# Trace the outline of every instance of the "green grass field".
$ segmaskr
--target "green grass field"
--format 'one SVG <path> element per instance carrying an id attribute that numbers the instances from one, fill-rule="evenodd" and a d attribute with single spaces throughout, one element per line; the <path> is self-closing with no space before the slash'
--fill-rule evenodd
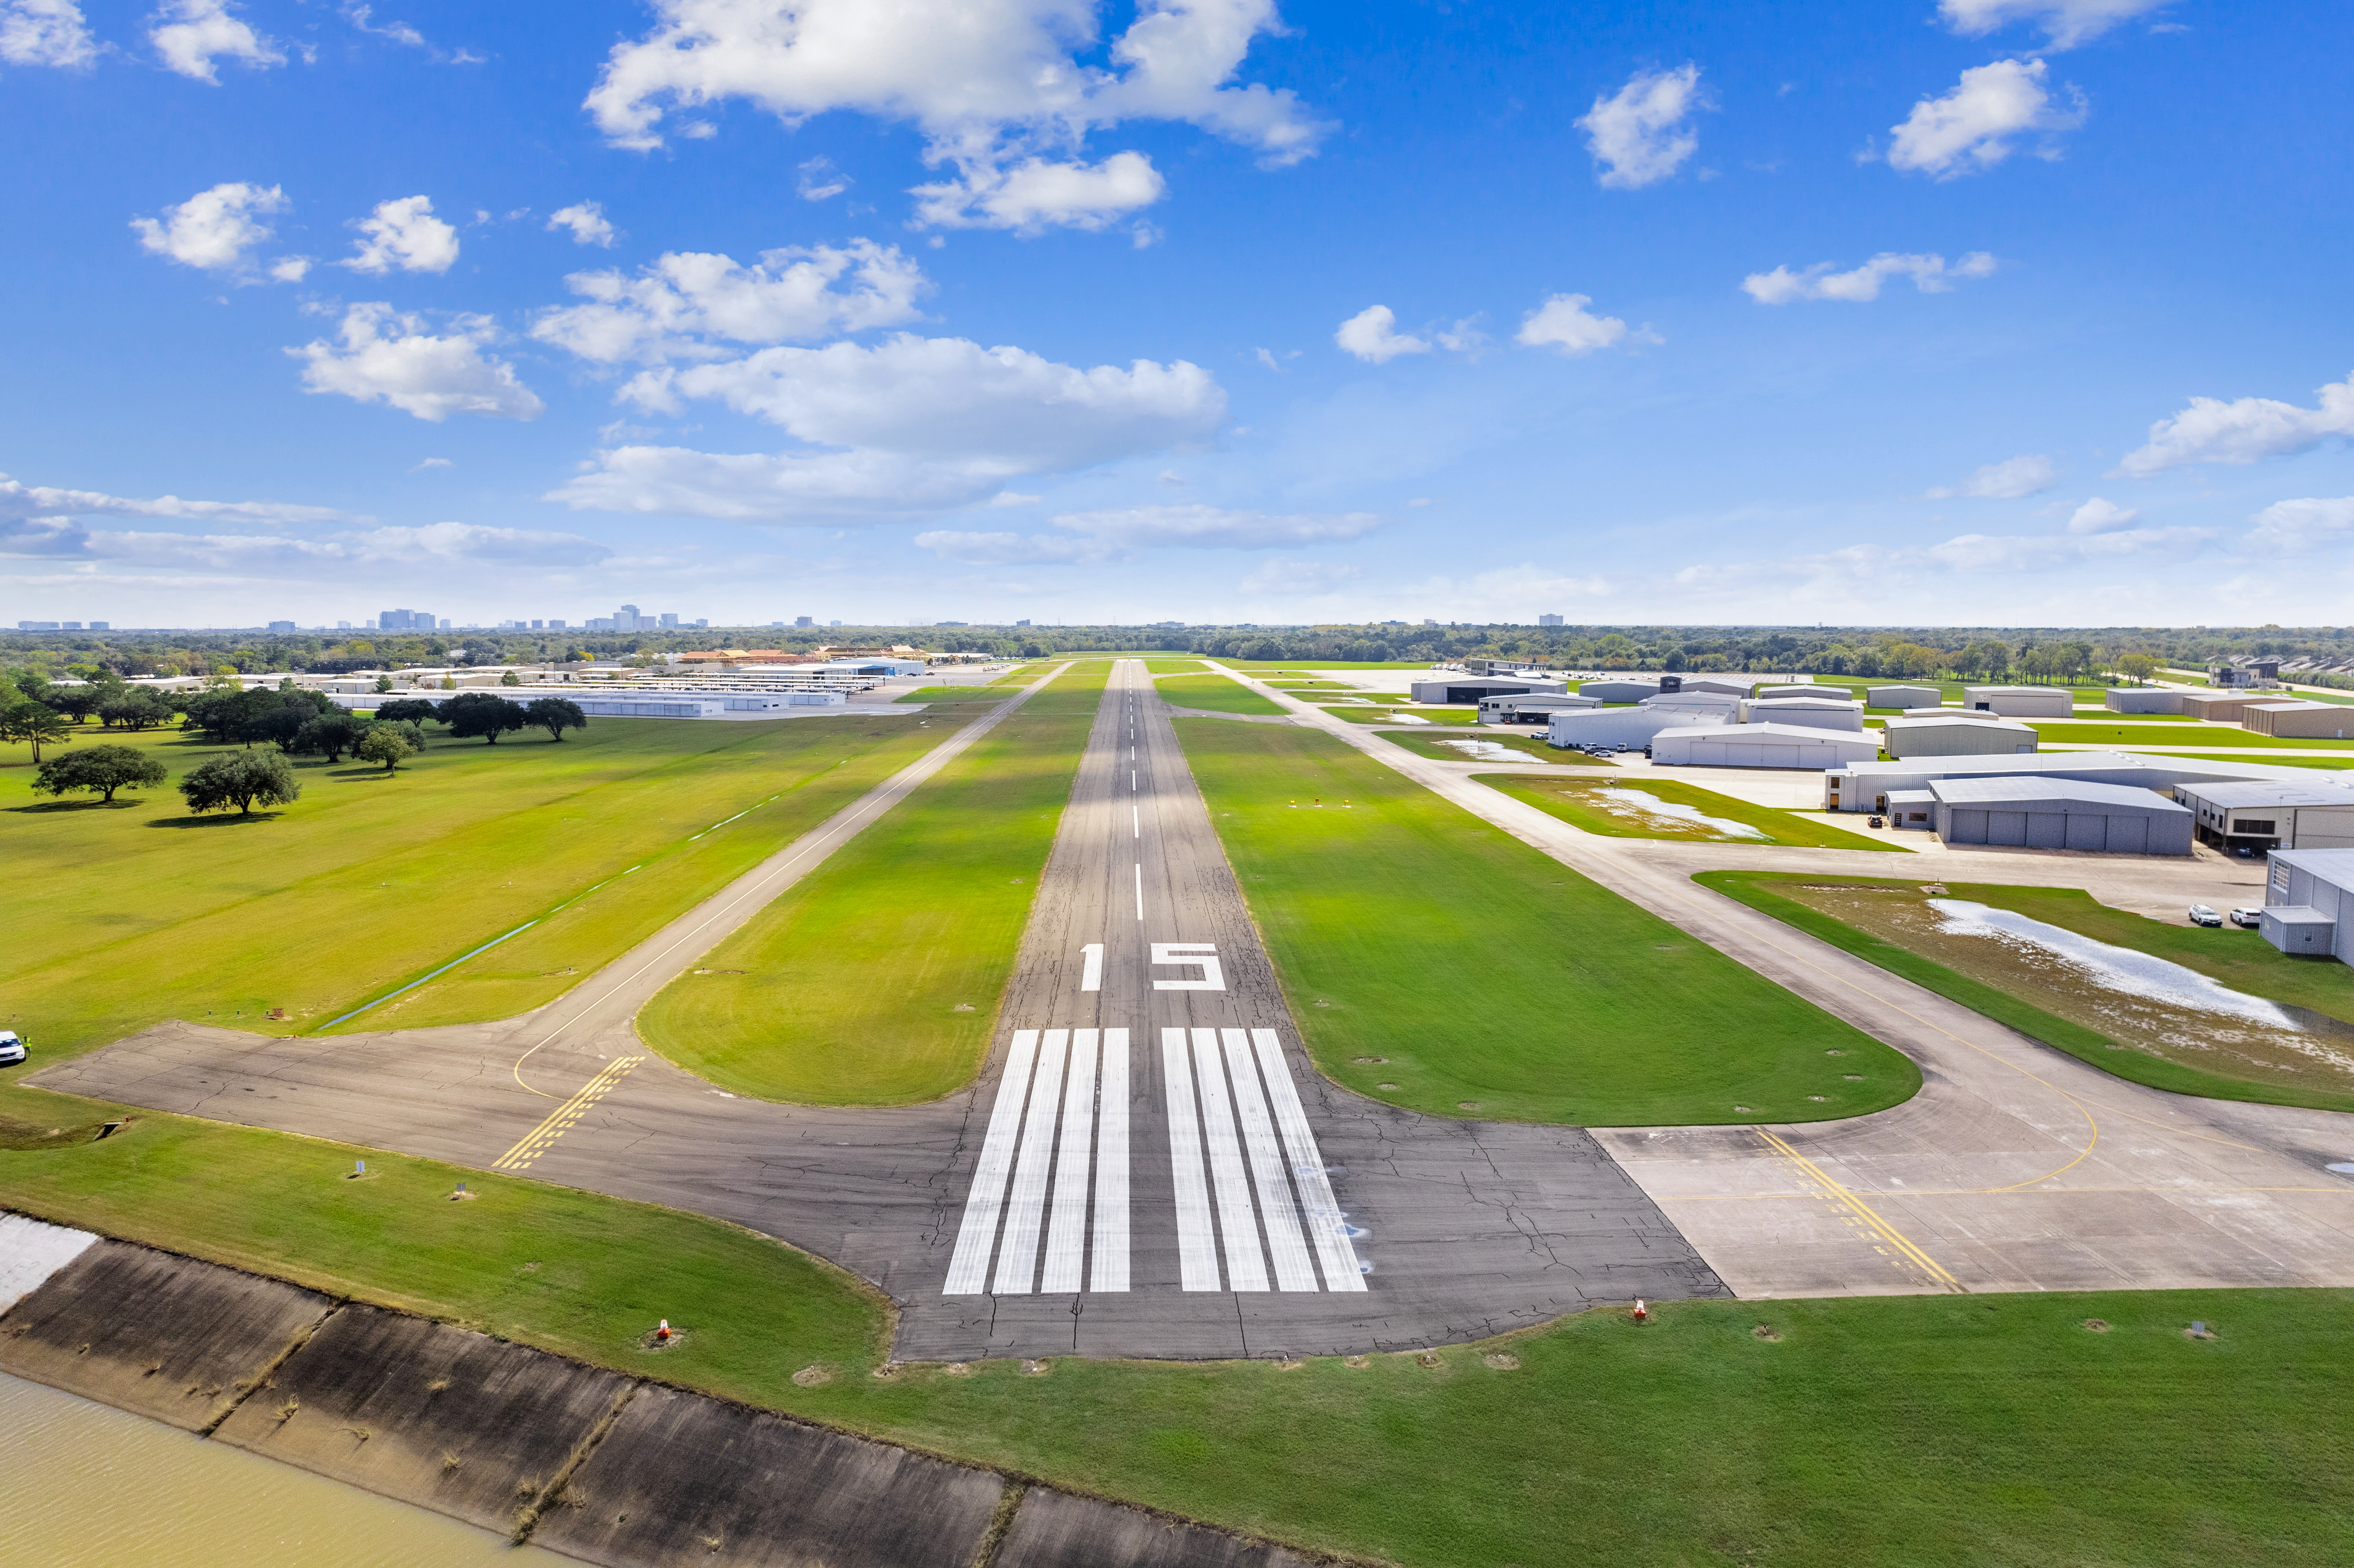
<path id="1" fill-rule="evenodd" d="M 997 702 L 1018 694 L 1030 680 L 1009 680 L 1009 683 L 987 685 L 968 684 L 921 687 L 893 700 L 896 704 L 922 703 L 934 705 Z"/>
<path id="2" fill-rule="evenodd" d="M 1476 779 L 1586 832 L 1610 836 L 1733 843 L 1754 842 L 1907 853 L 1903 847 L 1825 824 L 1818 813 L 1797 812 L 1759 806 L 1692 785 L 1659 778 L 1655 773 L 1614 769 L 1612 777 L 1595 779 L 1483 775 Z M 1637 789 L 1668 804 L 1692 807 L 1710 817 L 1758 829 L 1766 837 L 1759 840 L 1695 823 L 1612 811 L 1594 792 L 1603 789 Z"/>
<path id="3" fill-rule="evenodd" d="M 1552 747 L 1543 740 L 1524 734 L 1500 732 L 1490 726 L 1475 736 L 1446 737 L 1461 740 L 1484 740 L 1535 758 L 1560 765 L 1586 768 L 1607 768 L 1608 764 L 1580 752 Z M 1442 738 L 1411 730 L 1393 729 L 1380 732 L 1380 739 L 1398 745 L 1415 755 L 1439 760 L 1458 761 L 1473 760 L 1462 751 L 1447 746 Z"/>
<path id="4" fill-rule="evenodd" d="M 2228 1076 L 2118 1046 L 2107 1036 L 1896 944 L 1777 893 L 1776 885 L 1822 880 L 1820 874 L 1711 872 L 1696 880 L 1899 976 L 2113 1075 L 2168 1092 L 2354 1113 L 2354 1095 Z M 2083 891 L 1955 883 L 1946 885 L 1953 896 L 2009 909 L 2114 945 L 2152 953 L 2207 975 L 2235 990 L 2354 1022 L 2354 971 L 2340 963 L 2283 956 L 2251 930 L 2179 927 L 2103 906 Z M 1914 890 L 1918 883 L 1841 877 L 1840 882 Z"/>
<path id="5" fill-rule="evenodd" d="M 2146 723 L 2113 724 L 2036 720 L 2034 726 L 2044 742 L 2122 747 L 2203 746 L 2258 749 L 2285 748 L 2327 751 L 2354 749 L 2354 739 L 2272 737 L 2230 726 L 2200 723 L 2187 728 Z"/>
<path id="6" fill-rule="evenodd" d="M 1876 1110 L 1909 1098 L 1920 1082 L 1909 1060 L 1330 736 L 1307 729 L 1182 721 L 1176 727 L 1310 1052 L 1322 1071 L 1362 1095 L 1442 1116 L 1591 1125 L 1810 1120 Z"/>
<path id="7" fill-rule="evenodd" d="M 707 1220 L 426 1161 L 370 1153 L 367 1181 L 343 1181 L 359 1150 L 167 1117 L 146 1117 L 105 1143 L 0 1158 L 0 1202 L 482 1330 L 527 1344 L 891 1440 L 1323 1550 L 1421 1568 L 1511 1568 L 1587 1561 L 1761 1568 L 1836 1563 L 1847 1568 L 2323 1568 L 2354 1557 L 2354 1438 L 2326 1414 L 2354 1402 L 2354 1365 L 2341 1351 L 2354 1291 L 2265 1290 L 1659 1303 L 1648 1327 L 1600 1310 L 1492 1341 L 1443 1349 L 1434 1368 L 1404 1354 L 1278 1364 L 1056 1361 L 1045 1378 L 987 1361 L 963 1377 L 919 1365 L 886 1380 L 867 1375 L 886 1353 L 886 1308 L 857 1282 L 776 1244 Z M 660 1316 L 688 1332 L 652 1367 L 636 1339 Z M 482 1195 L 471 1204 L 446 1201 L 459 1178 Z M 790 1381 L 811 1365 L 834 1375 L 811 1388 Z M 2211 1342 L 2184 1336 L 2194 1318 L 2217 1330 Z"/>
<path id="8" fill-rule="evenodd" d="M 1193 658 L 1181 659 L 1147 659 L 1146 663 L 1147 673 L 1154 675 L 1182 673 L 1200 673 L 1208 668 L 1204 660 Z"/>
<path id="9" fill-rule="evenodd" d="M 106 1043 L 172 1016 L 281 1034 L 311 1030 L 529 922 L 539 924 L 344 1027 L 422 1026 L 509 1016 L 546 1001 L 928 750 L 981 708 L 954 714 L 728 722 L 600 718 L 558 745 L 526 732 L 494 746 L 445 739 L 429 726 L 429 750 L 387 777 L 380 768 L 295 759 L 303 798 L 270 816 L 191 818 L 171 789 L 128 798 L 112 809 L 32 798 L 30 768 L 0 768 L 0 849 L 12 871 L 9 955 L 0 982 L 0 1022 L 23 1033 L 47 1059 Z M 126 740 L 164 757 L 176 775 L 219 749 L 174 733 L 150 732 Z"/>
<path id="10" fill-rule="evenodd" d="M 936 1099 L 968 1082 L 986 1054 L 1021 936 L 1105 682 L 1075 672 L 1029 702 L 724 942 L 693 972 L 679 976 L 639 1014 L 640 1037 L 674 1062 L 731 1092 L 799 1103 L 893 1105 Z"/>
<path id="11" fill-rule="evenodd" d="M 2177 754 L 2191 759 L 2262 763 L 2265 766 L 2336 769 L 2354 768 L 2354 757 L 2339 758 L 2304 757 L 2296 755 L 2269 756 L 2260 758 L 2242 755 L 2180 753 Z"/>
<path id="12" fill-rule="evenodd" d="M 1287 711 L 1269 699 L 1242 686 L 1222 674 L 1204 673 L 1160 679 L 1153 683 L 1163 699 L 1172 705 L 1223 713 L 1278 717 Z"/>
<path id="13" fill-rule="evenodd" d="M 1229 658 L 1214 658 L 1210 662 L 1254 675 L 1296 672 L 1310 673 L 1321 670 L 1340 670 L 1425 671 L 1430 667 L 1426 662 L 1414 661 L 1378 662 L 1357 662 L 1331 660 L 1313 660 L 1280 662 L 1256 662 Z"/>
<path id="14" fill-rule="evenodd" d="M 1352 723 L 1369 725 L 1397 725 L 1413 721 L 1399 717 L 1391 705 L 1363 706 L 1352 705 L 1320 705 L 1328 713 Z M 1477 724 L 1476 711 L 1469 709 L 1415 708 L 1411 716 L 1431 726 L 1469 726 Z M 1403 711 L 1403 705 L 1396 705 L 1398 711 Z"/>

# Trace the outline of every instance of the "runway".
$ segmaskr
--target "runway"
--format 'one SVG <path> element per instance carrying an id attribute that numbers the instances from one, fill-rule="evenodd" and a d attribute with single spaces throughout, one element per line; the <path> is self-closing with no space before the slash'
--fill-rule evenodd
<path id="1" fill-rule="evenodd" d="M 1182 1359 L 1350 1353 L 1476 1339 L 1602 1302 L 1725 1294 L 1725 1287 L 1623 1169 L 1584 1130 L 1429 1118 L 1348 1096 L 1312 1072 L 1161 703 L 1139 661 L 1119 662 L 1091 730 L 982 1074 L 972 1086 L 934 1105 L 880 1111 L 792 1107 L 732 1097 L 651 1054 L 629 1027 L 636 1008 L 758 906 L 741 883 L 538 1013 L 493 1024 L 302 1041 L 170 1023 L 37 1075 L 40 1086 L 440 1159 L 709 1213 L 804 1246 L 874 1281 L 901 1309 L 895 1354 L 912 1361 L 1060 1353 Z M 796 877 L 856 829 L 840 818 L 810 836 Z"/>

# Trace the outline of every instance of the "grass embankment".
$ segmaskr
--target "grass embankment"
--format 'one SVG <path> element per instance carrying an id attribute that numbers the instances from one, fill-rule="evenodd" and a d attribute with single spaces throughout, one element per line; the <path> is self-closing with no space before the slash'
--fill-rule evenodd
<path id="1" fill-rule="evenodd" d="M 1550 763 L 1582 768 L 1607 768 L 1609 764 L 1575 750 L 1551 747 L 1543 740 L 1521 734 L 1498 732 L 1489 727 L 1477 735 L 1445 738 L 1485 741 Z M 1402 747 L 1415 755 L 1438 760 L 1457 761 L 1476 760 L 1462 750 L 1446 744 L 1446 739 L 1406 730 L 1382 731 L 1380 738 Z"/>
<path id="2" fill-rule="evenodd" d="M 2043 742 L 2114 747 L 2202 746 L 2259 749 L 2285 748 L 2331 751 L 2354 749 L 2354 740 L 2271 736 L 2231 726 L 2200 722 L 2187 728 L 2139 722 L 2127 725 L 2057 721 L 2031 721 Z"/>
<path id="3" fill-rule="evenodd" d="M 2276 1290 L 1659 1304 L 1641 1330 L 1617 1312 L 1588 1313 L 1502 1340 L 1444 1350 L 1435 1368 L 1401 1354 L 1302 1365 L 1057 1361 L 1045 1378 L 992 1361 L 960 1377 L 917 1366 L 885 1381 L 866 1375 L 885 1355 L 884 1308 L 851 1280 L 788 1249 L 711 1221 L 400 1157 L 369 1155 L 369 1180 L 342 1181 L 357 1150 L 173 1118 L 148 1118 L 103 1144 L 0 1159 L 0 1199 L 36 1213 L 467 1324 L 559 1353 L 1316 1548 L 1423 1568 L 1503 1568 L 1584 1560 L 1738 1566 L 1837 1562 L 1855 1568 L 2324 1565 L 2354 1557 L 2354 1439 L 2324 1414 L 2354 1403 L 2354 1365 L 2340 1351 L 2354 1292 Z M 656 1362 L 635 1341 L 661 1316 L 688 1330 Z M 804 1389 L 790 1376 L 815 1364 L 833 1380 Z M 2184 1337 L 2194 1318 L 2219 1331 L 2209 1342 Z M 480 1198 L 449 1202 L 460 1176 Z"/>
<path id="4" fill-rule="evenodd" d="M 1021 936 L 1104 686 L 1104 675 L 1072 673 L 1024 705 L 720 945 L 695 972 L 679 976 L 640 1013 L 640 1037 L 674 1062 L 731 1092 L 798 1103 L 891 1105 L 928 1101 L 955 1090 L 976 1072 L 987 1051 Z"/>
<path id="5" fill-rule="evenodd" d="M 1555 779 L 1525 776 L 1478 775 L 1476 779 L 1585 832 L 1609 836 L 1732 843 L 1767 843 L 1910 853 L 1901 846 L 1836 828 L 1816 819 L 1823 815 L 1768 808 L 1646 772 L 1614 770 L 1614 776 L 1601 779 Z M 1753 827 L 1766 836 L 1762 840 L 1728 832 L 1701 823 L 1613 810 L 1594 792 L 1609 789 L 1638 789 L 1667 804 L 1691 807 L 1712 818 Z"/>
<path id="6" fill-rule="evenodd" d="M 2290 755 L 2255 758 L 2243 755 L 2179 753 L 2186 760 L 2212 760 L 2247 763 L 2259 762 L 2264 766 L 2327 769 L 2340 769 L 2354 767 L 2354 757 L 2341 758 Z"/>
<path id="7" fill-rule="evenodd" d="M 1214 712 L 1267 716 L 1282 716 L 1287 711 L 1268 698 L 1240 685 L 1222 674 L 1204 673 L 1156 680 L 1155 687 L 1161 696 L 1171 705 Z"/>
<path id="8" fill-rule="evenodd" d="M 978 707 L 956 715 L 803 718 L 767 723 L 599 719 L 558 745 L 527 732 L 493 746 L 439 738 L 393 775 L 371 766 L 297 760 L 303 798 L 269 816 L 191 818 L 172 790 L 126 797 L 116 806 L 29 804 L 30 768 L 0 769 L 0 845 L 10 870 L 8 970 L 0 980 L 0 1022 L 25 1033 L 46 1062 L 176 1016 L 278 1034 L 308 1031 L 530 921 L 540 924 L 345 1027 L 418 1026 L 505 1017 L 546 1002 L 954 732 Z M 223 749 L 153 732 L 124 741 L 155 750 L 177 774 Z"/>
<path id="9" fill-rule="evenodd" d="M 1776 885 L 1824 882 L 1823 874 L 1736 872 L 1702 873 L 1696 880 L 1899 976 L 2116 1076 L 2165 1091 L 2220 1099 L 2354 1112 L 2354 1096 L 2224 1075 L 2126 1048 L 2094 1028 L 2059 1016 L 1903 946 L 1776 893 Z M 2294 958 L 2277 952 L 2253 931 L 2179 927 L 2102 906 L 2083 891 L 1947 882 L 1950 895 L 2014 911 L 2110 944 L 2148 952 L 2203 973 L 2235 990 L 2354 1022 L 2354 972 L 2335 961 Z M 1919 883 L 1840 877 L 1840 884 L 1917 893 Z"/>
<path id="10" fill-rule="evenodd" d="M 1439 1115 L 1585 1125 L 1810 1120 L 1861 1114 L 1908 1099 L 1921 1081 L 1911 1061 L 1331 736 L 1306 729 L 1187 721 L 1177 729 L 1310 1052 L 1324 1073 L 1366 1097 Z"/>

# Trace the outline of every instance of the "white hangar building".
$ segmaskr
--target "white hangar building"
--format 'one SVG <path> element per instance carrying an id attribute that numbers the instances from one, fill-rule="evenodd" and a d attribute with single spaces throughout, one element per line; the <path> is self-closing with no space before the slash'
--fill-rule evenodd
<path id="1" fill-rule="evenodd" d="M 2068 717 L 2073 715 L 2073 693 L 2068 688 L 2041 686 L 1965 686 L 1962 705 L 1967 709 L 1990 712 L 2009 717 Z"/>
<path id="2" fill-rule="evenodd" d="M 1822 694 L 1791 696 L 1760 696 L 1741 704 L 1739 721 L 1745 725 L 1772 724 L 1858 733 L 1863 729 L 1863 704 Z"/>
<path id="3" fill-rule="evenodd" d="M 1750 723 L 1667 728 L 1651 736 L 1652 762 L 1664 766 L 1705 766 L 1826 770 L 1878 756 L 1879 736 L 1776 723 Z"/>
<path id="4" fill-rule="evenodd" d="M 2036 752 L 2040 742 L 2038 732 L 2029 726 L 1985 715 L 1969 715 L 1959 710 L 1944 710 L 1935 715 L 1892 717 L 1882 720 L 1885 750 L 1892 758 L 1963 755 L 2013 755 Z"/>
<path id="5" fill-rule="evenodd" d="M 1937 686 L 1911 684 L 1884 684 L 1866 687 L 1867 705 L 1873 707 L 1903 709 L 1937 706 L 1943 703 L 1943 693 Z"/>

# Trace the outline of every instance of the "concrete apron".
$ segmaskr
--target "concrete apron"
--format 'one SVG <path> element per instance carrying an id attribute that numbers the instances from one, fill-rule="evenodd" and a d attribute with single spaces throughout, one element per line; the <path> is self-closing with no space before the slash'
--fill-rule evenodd
<path id="1" fill-rule="evenodd" d="M 832 1568 L 1303 1568 L 1307 1561 L 1278 1547 L 1100 1500 L 1076 1497 L 437 1323 L 335 1299 L 274 1280 L 0 1213 L 0 1278 L 26 1293 L 0 1314 L 0 1369 L 591 1563 L 627 1568 L 826 1563 Z"/>
<path id="2" fill-rule="evenodd" d="M 1292 702 L 1301 717 L 1908 1055 L 1923 1068 L 1923 1091 L 1899 1107 L 1851 1119 L 1790 1126 L 1602 1128 L 1595 1136 L 1741 1298 L 1920 1292 L 2354 1285 L 2354 1180 L 2327 1167 L 2354 1161 L 2354 1116 L 2171 1095 L 2116 1078 L 1691 881 L 1702 869 L 1776 869 L 1837 875 L 2082 886 L 2115 906 L 2179 915 L 2183 904 L 2239 885 L 2244 867 L 2123 856 L 1897 855 L 1830 850 L 1651 842 L 1592 835 L 1472 780 L 1461 766 L 1429 763 Z M 1286 703 L 1284 695 L 1236 673 L 1234 679 Z"/>

